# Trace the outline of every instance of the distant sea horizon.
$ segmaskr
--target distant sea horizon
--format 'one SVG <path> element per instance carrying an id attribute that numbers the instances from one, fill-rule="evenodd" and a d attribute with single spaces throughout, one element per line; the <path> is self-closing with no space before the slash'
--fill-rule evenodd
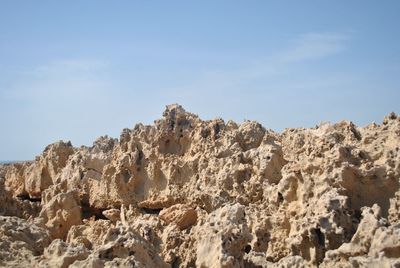
<path id="1" fill-rule="evenodd" d="M 0 161 L 0 164 L 10 164 L 17 163 L 26 162 L 29 160 L 2 160 L 4 161 Z"/>

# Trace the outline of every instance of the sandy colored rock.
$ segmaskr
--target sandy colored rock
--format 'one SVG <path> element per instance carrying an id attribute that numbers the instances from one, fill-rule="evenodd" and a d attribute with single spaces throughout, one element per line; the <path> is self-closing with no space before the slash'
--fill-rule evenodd
<path id="1" fill-rule="evenodd" d="M 78 260 L 83 260 L 87 259 L 88 255 L 88 251 L 83 245 L 75 246 L 76 247 L 70 246 L 63 241 L 59 239 L 55 239 L 44 251 L 43 259 L 40 263 L 40 267 L 52 267 L 67 268 L 73 263 Z"/>
<path id="2" fill-rule="evenodd" d="M 101 245 L 92 251 L 91 256 L 87 261 L 90 263 L 94 259 L 99 259 L 102 264 L 106 267 L 130 267 L 134 266 L 141 267 L 169 267 L 158 255 L 153 246 L 131 228 L 120 225 L 118 226 L 108 229 L 107 233 L 104 238 L 102 245 Z M 84 261 L 81 265 L 86 265 Z"/>
<path id="3" fill-rule="evenodd" d="M 245 251 L 250 251 L 251 249 L 247 243 L 249 242 L 251 237 L 246 224 L 245 211 L 244 206 L 237 204 L 233 205 L 228 205 L 216 210 L 207 217 L 205 222 L 199 230 L 197 234 L 197 254 L 196 267 L 244 267 L 243 258 Z"/>
<path id="4" fill-rule="evenodd" d="M 101 213 L 108 219 L 113 222 L 115 222 L 121 219 L 120 215 L 121 213 L 122 212 L 118 209 L 108 209 L 110 210 L 106 210 Z"/>
<path id="5" fill-rule="evenodd" d="M 161 219 L 167 223 L 173 223 L 177 225 L 181 230 L 185 229 L 195 224 L 197 220 L 197 213 L 195 209 L 189 205 L 181 204 L 177 204 L 162 210 L 159 215 Z"/>
<path id="6" fill-rule="evenodd" d="M 113 227 L 112 222 L 107 220 L 85 220 L 83 225 L 75 225 L 71 226 L 67 236 L 66 240 L 68 244 L 76 246 L 82 244 L 87 248 L 91 250 L 101 245 L 104 240 L 107 233 L 109 229 Z"/>
<path id="7" fill-rule="evenodd" d="M 119 139 L 102 136 L 91 145 L 74 148 L 70 142 L 57 142 L 50 145 L 34 161 L 0 165 L 0 221 L 3 234 L 0 239 L 0 265 L 19 266 L 45 265 L 79 267 L 253 267 L 393 267 L 399 266 L 400 250 L 400 119 L 394 112 L 385 117 L 382 123 L 359 127 L 349 121 L 334 123 L 323 123 L 311 128 L 286 129 L 281 133 L 274 132 L 253 121 L 246 121 L 240 124 L 222 119 L 204 120 L 175 104 L 166 107 L 162 117 L 151 125 L 138 124 L 131 129 L 123 129 Z"/>
<path id="8" fill-rule="evenodd" d="M 68 142 L 59 141 L 46 147 L 42 154 L 36 158 L 34 162 L 19 163 L 12 166 L 8 171 L 6 175 L 6 184 L 7 188 L 11 189 L 15 196 L 28 196 L 31 198 L 40 198 L 42 191 L 54 184 L 57 176 L 65 166 L 70 156 L 74 151 L 72 144 Z"/>
<path id="9" fill-rule="evenodd" d="M 12 192 L 6 190 L 4 177 L 1 177 L 0 173 L 0 215 L 7 216 L 15 216 L 20 218 L 27 219 L 31 217 L 37 217 L 41 209 L 40 199 L 26 199 L 18 197 L 14 198 Z"/>
<path id="10" fill-rule="evenodd" d="M 23 219 L 15 217 L 8 217 L 0 216 L 0 266 L 5 267 L 29 267 L 38 263 L 37 257 L 43 254 L 44 249 L 52 242 L 48 231 L 45 229 Z"/>
<path id="11" fill-rule="evenodd" d="M 77 196 L 76 192 L 72 191 L 64 193 L 60 193 L 51 198 L 49 201 L 44 204 L 40 213 L 39 218 L 43 219 L 53 238 L 65 238 L 68 232 L 73 225 L 78 225 L 82 223 L 81 216 L 82 215 L 80 206 L 76 196 Z"/>

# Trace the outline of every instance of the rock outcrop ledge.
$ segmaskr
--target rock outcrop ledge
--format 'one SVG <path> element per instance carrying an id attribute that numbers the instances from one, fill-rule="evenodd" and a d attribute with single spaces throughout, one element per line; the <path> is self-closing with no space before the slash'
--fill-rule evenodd
<path id="1" fill-rule="evenodd" d="M 70 142 L 58 142 L 47 146 L 42 154 L 30 162 L 0 165 L 0 266 L 17 267 L 400 267 L 400 117 L 393 113 L 385 117 L 382 123 L 359 127 L 348 121 L 319 125 L 314 128 L 287 129 L 281 133 L 272 132 L 253 120 L 240 124 L 220 119 L 206 121 L 176 105 L 168 105 L 161 119 L 150 126 L 139 124 L 132 129 L 124 129 L 119 139 L 101 137 L 90 147 L 74 148 Z"/>

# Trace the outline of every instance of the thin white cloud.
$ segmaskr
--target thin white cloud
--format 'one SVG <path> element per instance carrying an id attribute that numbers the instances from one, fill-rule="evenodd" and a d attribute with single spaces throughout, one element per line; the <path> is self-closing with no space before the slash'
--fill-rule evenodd
<path id="1" fill-rule="evenodd" d="M 333 33 L 308 33 L 300 36 L 293 41 L 294 45 L 286 51 L 283 52 L 280 56 L 280 60 L 286 63 L 305 61 L 325 58 L 332 55 L 340 52 L 344 50 L 346 46 L 346 42 L 349 38 L 348 35 Z"/>
<path id="2" fill-rule="evenodd" d="M 252 83 L 259 85 L 287 88 L 291 87 L 290 83 L 297 83 L 292 85 L 295 89 L 311 85 L 309 79 L 305 78 L 295 80 L 285 78 L 298 70 L 298 65 L 309 61 L 324 60 L 346 49 L 349 39 L 348 35 L 337 33 L 307 33 L 296 37 L 289 43 L 287 47 L 277 51 L 271 51 L 271 55 L 266 55 L 263 59 L 248 64 L 235 70 L 210 70 L 200 75 L 190 83 L 179 86 L 165 83 L 165 89 L 177 96 L 184 95 L 189 91 L 214 92 L 222 90 L 242 90 L 246 88 L 251 89 Z M 53 107 L 68 101 L 76 103 L 80 100 L 90 100 L 105 103 L 112 100 L 120 103 L 121 99 L 115 92 L 118 88 L 118 82 L 115 77 L 108 77 L 107 73 L 112 69 L 109 62 L 97 59 L 74 58 L 76 59 L 60 59 L 45 63 L 30 70 L 20 82 L 11 86 L 3 95 L 7 99 L 16 99 L 23 100 L 33 103 L 42 103 L 44 99 L 54 103 Z M 319 82 L 313 80 L 313 84 L 324 84 L 326 79 L 320 78 L 324 80 Z M 145 82 L 151 85 L 152 81 Z M 133 83 L 128 79 L 127 83 Z"/>
<path id="3" fill-rule="evenodd" d="M 110 82 L 105 75 L 108 67 L 105 61 L 88 59 L 61 59 L 48 62 L 25 71 L 22 74 L 22 79 L 6 88 L 2 93 L 2 97 L 8 99 L 14 99 L 25 100 L 31 102 L 42 101 L 45 97 L 49 102 L 54 101 L 59 102 L 63 100 L 74 99 L 92 96 L 96 98 L 107 90 L 104 89 Z"/>
<path id="4" fill-rule="evenodd" d="M 42 77 L 46 78 L 51 77 L 66 77 L 75 76 L 90 75 L 97 72 L 101 71 L 107 68 L 108 64 L 104 61 L 95 59 L 59 59 L 37 66 L 27 73 L 38 77 Z"/>
<path id="5" fill-rule="evenodd" d="M 258 79 L 272 80 L 288 73 L 294 63 L 299 64 L 315 60 L 323 60 L 346 49 L 349 36 L 341 33 L 306 33 L 293 38 L 287 47 L 273 52 L 254 63 L 244 64 L 242 68 L 234 70 L 210 70 L 200 75 L 189 84 L 178 87 L 166 84 L 164 88 L 176 92 L 181 92 L 189 90 L 208 90 L 241 88 L 245 84 Z M 13 85 L 3 93 L 3 97 L 27 99 L 53 98 L 58 99 L 72 95 L 86 97 L 90 95 L 108 95 L 107 91 L 115 90 L 115 84 L 119 82 L 107 75 L 112 66 L 107 61 L 96 59 L 73 58 L 54 60 L 35 67 L 26 72 L 24 78 L 18 83 Z M 151 84 L 151 80 L 146 83 Z"/>
<path id="6" fill-rule="evenodd" d="M 183 86 L 174 89 L 183 92 L 189 90 L 208 90 L 212 91 L 225 89 L 234 90 L 238 88 L 243 88 L 247 84 L 259 79 L 263 79 L 267 83 L 272 81 L 277 78 L 283 85 L 287 86 L 286 82 L 279 79 L 293 71 L 293 64 L 305 64 L 311 61 L 324 60 L 345 50 L 347 47 L 350 36 L 345 34 L 337 33 L 305 33 L 293 39 L 287 47 L 276 51 L 271 51 L 271 54 L 266 56 L 262 59 L 244 66 L 240 69 L 234 70 L 211 70 L 199 76 L 197 80 L 193 81 L 192 84 Z"/>

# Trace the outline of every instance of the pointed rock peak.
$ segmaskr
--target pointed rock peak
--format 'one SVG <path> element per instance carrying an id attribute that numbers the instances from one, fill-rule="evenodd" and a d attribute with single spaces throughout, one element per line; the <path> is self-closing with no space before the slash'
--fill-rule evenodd
<path id="1" fill-rule="evenodd" d="M 117 144 L 118 140 L 105 135 L 98 138 L 93 142 L 93 147 L 92 145 L 91 150 L 93 150 L 93 152 L 100 152 L 98 151 L 105 152 L 111 152 L 116 144 Z"/>
<path id="2" fill-rule="evenodd" d="M 164 129 L 168 131 L 178 128 L 180 129 L 181 128 L 185 129 L 189 127 L 192 123 L 194 124 L 201 119 L 195 114 L 190 113 L 185 110 L 181 105 L 177 104 L 170 104 L 172 105 L 167 105 L 165 110 L 163 113 L 163 118 L 159 120 L 156 120 L 155 123 L 156 124 L 158 128 L 160 128 Z"/>
<path id="3" fill-rule="evenodd" d="M 163 113 L 163 117 L 170 118 L 174 118 L 179 114 L 185 114 L 187 113 L 185 109 L 180 105 L 175 103 L 176 104 L 173 104 L 167 105 L 165 111 Z"/>
<path id="4" fill-rule="evenodd" d="M 176 121 L 177 124 L 179 120 L 180 121 L 185 119 L 190 120 L 194 120 L 198 119 L 198 115 L 188 112 L 180 105 L 178 104 L 169 104 L 171 105 L 167 105 L 165 110 L 163 113 L 163 119 L 169 121 Z"/>
<path id="5" fill-rule="evenodd" d="M 400 116 L 399 118 L 398 115 L 394 112 L 392 112 L 390 113 L 384 117 L 383 122 L 382 121 L 383 125 L 387 125 L 388 123 L 392 121 L 393 123 L 396 120 L 400 120 Z"/>
<path id="6" fill-rule="evenodd" d="M 55 142 L 46 146 L 43 152 L 43 155 L 45 155 L 51 152 L 72 151 L 74 147 L 73 146 L 70 140 L 66 142 L 61 140 L 56 142 Z"/>

